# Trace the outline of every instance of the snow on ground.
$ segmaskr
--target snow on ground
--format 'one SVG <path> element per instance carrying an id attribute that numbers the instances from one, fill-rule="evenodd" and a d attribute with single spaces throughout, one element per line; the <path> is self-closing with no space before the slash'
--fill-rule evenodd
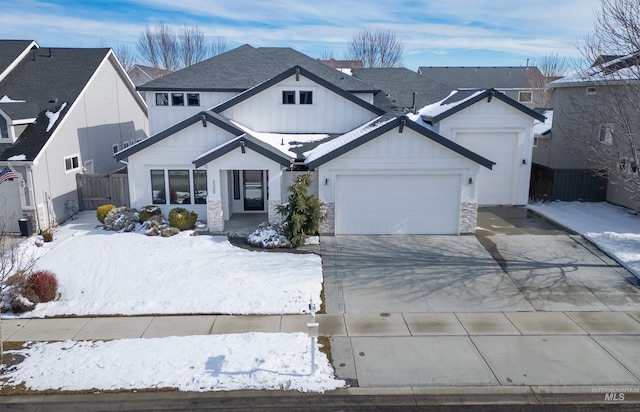
<path id="1" fill-rule="evenodd" d="M 78 214 L 79 219 L 70 221 L 54 230 L 54 241 L 36 247 L 37 237 L 32 237 L 21 245 L 22 255 L 36 257 L 36 267 L 53 271 L 58 277 L 61 298 L 57 301 L 38 304 L 35 310 L 21 316 L 38 317 L 65 315 L 98 315 L 121 314 L 125 315 L 207 313 L 244 314 L 286 314 L 307 312 L 310 299 L 319 304 L 323 277 L 320 257 L 314 254 L 273 253 L 250 251 L 232 246 L 224 236 L 192 236 L 189 230 L 169 238 L 145 236 L 142 232 L 121 233 L 102 230 L 93 211 Z"/>
<path id="2" fill-rule="evenodd" d="M 14 386 L 23 382 L 28 389 L 41 391 L 50 389 L 63 390 L 125 390 L 167 388 L 176 388 L 182 391 L 268 390 L 289 390 L 322 392 L 344 386 L 344 381 L 334 379 L 334 373 L 325 355 L 316 348 L 315 355 L 316 372 L 311 375 L 311 339 L 304 333 L 285 334 L 281 333 L 247 333 L 245 334 L 176 337 L 152 339 L 128 339 L 109 341 L 69 341 L 53 343 L 37 343 L 27 349 L 16 352 L 27 356 L 24 361 L 1 377 L 9 379 L 6 385 Z"/>
<path id="3" fill-rule="evenodd" d="M 615 206 L 605 202 L 582 203 L 578 202 L 552 202 L 531 204 L 528 208 L 584 236 L 640 279 L 640 215 L 626 208 Z"/>

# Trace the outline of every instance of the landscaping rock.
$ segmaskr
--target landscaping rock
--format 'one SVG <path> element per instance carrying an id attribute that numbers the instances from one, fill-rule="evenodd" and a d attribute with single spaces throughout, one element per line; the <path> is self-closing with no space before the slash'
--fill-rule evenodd
<path id="1" fill-rule="evenodd" d="M 180 233 L 180 230 L 174 227 L 169 227 L 162 228 L 160 232 L 161 236 L 166 237 L 170 237 Z"/>
<path id="2" fill-rule="evenodd" d="M 105 230 L 121 231 L 129 232 L 134 231 L 139 220 L 139 216 L 136 209 L 121 207 L 110 210 L 105 218 L 103 226 Z"/>

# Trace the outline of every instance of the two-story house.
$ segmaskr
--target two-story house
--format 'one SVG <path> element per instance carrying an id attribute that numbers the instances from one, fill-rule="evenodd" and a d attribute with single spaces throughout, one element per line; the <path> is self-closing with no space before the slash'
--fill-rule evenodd
<path id="1" fill-rule="evenodd" d="M 43 48 L 33 41 L 1 40 L 0 45 L 0 170 L 8 166 L 16 172 L 18 177 L 0 184 L 0 218 L 6 225 L 6 230 L 18 232 L 19 228 L 18 220 L 26 216 L 30 218 L 34 231 L 42 230 L 67 219 L 77 208 L 76 173 L 110 173 L 122 167 L 112 156 L 121 149 L 147 137 L 147 107 L 129 79 L 111 49 Z"/>
<path id="2" fill-rule="evenodd" d="M 353 69 L 353 77 L 289 48 L 257 48 L 245 45 L 138 87 L 148 99 L 151 137 L 118 153 L 116 158 L 127 163 L 132 207 L 156 204 L 166 213 L 177 205 L 196 211 L 212 233 L 224 230 L 225 222 L 237 215 L 259 213 L 273 223 L 281 220 L 275 208 L 287 200 L 286 187 L 296 172 L 310 171 L 314 178 L 313 192 L 324 202 L 328 218 L 321 229 L 323 233 L 356 234 L 433 233 L 444 234 L 473 233 L 482 181 L 525 168 L 530 161 L 533 119 L 543 117 L 494 90 L 480 90 L 470 94 L 458 94 L 405 69 L 391 70 L 397 81 L 375 84 L 376 72 L 367 78 L 366 69 Z M 485 179 L 479 170 L 492 170 L 496 162 L 465 146 L 501 146 L 506 141 L 495 137 L 502 132 L 509 136 L 505 138 L 513 149 L 505 169 Z M 512 179 L 504 204 L 524 204 L 518 194 L 528 192 L 528 173 L 523 173 Z M 431 104 L 439 108 L 427 113 L 417 110 L 417 106 Z M 409 86 L 418 77 L 420 85 Z"/>

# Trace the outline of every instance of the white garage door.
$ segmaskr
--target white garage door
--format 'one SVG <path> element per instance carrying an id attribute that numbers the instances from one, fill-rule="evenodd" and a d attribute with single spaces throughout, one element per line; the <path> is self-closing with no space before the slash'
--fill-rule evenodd
<path id="1" fill-rule="evenodd" d="M 458 234 L 460 209 L 460 175 L 369 175 L 365 176 L 339 175 L 336 181 L 335 234 Z"/>
<path id="2" fill-rule="evenodd" d="M 480 166 L 480 173 L 477 179 L 478 205 L 509 205 L 514 204 L 514 193 L 517 177 L 515 168 L 521 160 L 516 152 L 518 139 L 518 133 L 459 133 L 457 137 L 457 142 L 472 151 L 496 163 L 491 170 Z"/>

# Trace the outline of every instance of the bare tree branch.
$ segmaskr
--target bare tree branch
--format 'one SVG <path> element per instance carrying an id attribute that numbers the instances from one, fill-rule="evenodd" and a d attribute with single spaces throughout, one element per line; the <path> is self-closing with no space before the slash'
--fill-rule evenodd
<path id="1" fill-rule="evenodd" d="M 126 43 L 122 42 L 113 50 L 116 56 L 125 70 L 125 71 L 129 71 L 134 64 L 134 56 L 130 48 Z"/>
<path id="2" fill-rule="evenodd" d="M 390 29 L 381 29 L 371 30 L 366 28 L 354 35 L 345 57 L 350 60 L 359 60 L 363 62 L 364 67 L 401 67 L 404 57 L 404 44 L 398 39 L 395 31 Z"/>
<path id="3" fill-rule="evenodd" d="M 160 68 L 159 61 L 159 52 L 155 34 L 148 25 L 144 31 L 140 34 L 137 45 L 137 49 L 139 54 L 143 59 L 146 62 L 151 66 L 157 69 Z"/>
<path id="4" fill-rule="evenodd" d="M 226 41 L 223 37 L 219 36 L 216 36 L 211 42 L 209 46 L 209 51 L 207 56 L 212 57 L 223 53 L 227 51 L 228 50 L 228 46 Z"/>
<path id="5" fill-rule="evenodd" d="M 185 68 L 205 59 L 208 54 L 208 47 L 205 42 L 204 33 L 197 27 L 188 27 L 184 26 L 181 30 L 178 36 L 182 63 Z"/>

